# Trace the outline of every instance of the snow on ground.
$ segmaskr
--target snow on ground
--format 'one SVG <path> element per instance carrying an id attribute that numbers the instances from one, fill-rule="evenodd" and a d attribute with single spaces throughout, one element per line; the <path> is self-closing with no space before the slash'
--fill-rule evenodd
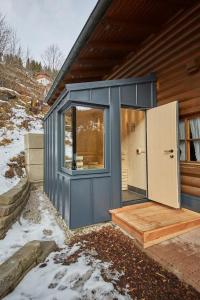
<path id="1" fill-rule="evenodd" d="M 65 234 L 58 224 L 55 217 L 53 211 L 55 210 L 50 210 L 51 206 L 48 199 L 43 193 L 44 192 L 37 190 L 39 191 L 32 191 L 29 200 L 25 209 L 20 218 L 20 220 L 15 223 L 7 233 L 5 238 L 2 240 L 0 240 L 0 264 L 4 261 L 20 248 L 26 243 L 33 240 L 55 240 L 58 246 L 63 247 L 65 238 Z"/>
<path id="2" fill-rule="evenodd" d="M 18 127 L 24 120 L 31 119 L 30 124 L 30 128 L 29 132 L 35 132 L 39 133 L 43 132 L 42 122 L 39 118 L 36 119 L 27 114 L 23 106 L 17 105 L 16 108 L 12 108 L 13 116 L 10 120 L 14 123 L 13 126 L 14 127 L 11 131 L 6 128 L 0 128 L 0 142 L 4 138 L 12 139 L 12 143 L 4 146 L 0 146 L 0 195 L 7 191 L 18 183 L 20 179 L 16 176 L 10 179 L 4 177 L 5 172 L 8 168 L 7 164 L 10 158 L 17 155 L 22 151 L 24 151 L 24 134 L 28 131 L 24 128 L 20 128 Z"/>
<path id="3" fill-rule="evenodd" d="M 102 273 L 108 272 L 109 264 L 101 261 L 87 254 L 86 255 L 82 254 L 77 260 L 77 261 L 68 265 L 64 265 L 55 261 L 55 253 L 52 253 L 47 259 L 45 264 L 36 267 L 28 273 L 28 274 L 11 294 L 7 296 L 4 300 L 26 300 L 30 299 L 39 300 L 61 300 L 65 299 L 70 300 L 110 300 L 114 299 L 123 300 L 127 300 L 132 299 L 127 295 L 120 295 L 118 291 L 114 287 L 113 283 L 120 277 L 120 273 L 116 272 L 112 276 L 111 283 L 103 280 Z M 78 250 L 77 245 L 74 245 L 72 249 L 66 248 L 56 255 L 65 255 L 67 258 Z"/>
<path id="4" fill-rule="evenodd" d="M 0 240 L 0 264 L 4 261 L 20 248 L 27 242 L 31 240 L 55 240 L 58 245 L 62 250 L 58 252 L 51 253 L 44 263 L 36 267 L 30 271 L 11 294 L 4 298 L 4 300 L 62 300 L 60 299 L 75 300 L 81 299 L 90 300 L 110 300 L 114 299 L 123 300 L 128 300 L 131 298 L 127 295 L 120 295 L 113 285 L 121 275 L 119 272 L 108 271 L 110 263 L 103 262 L 96 258 L 96 254 L 88 250 L 80 253 L 76 260 L 72 260 L 71 263 L 64 265 L 63 262 L 68 256 L 69 258 L 73 255 L 80 249 L 80 244 L 76 244 L 70 248 L 69 246 L 64 244 L 65 238 L 71 234 L 63 230 L 58 224 L 58 218 L 52 205 L 40 189 L 31 192 L 31 195 L 26 207 L 19 221 L 14 224 L 7 234 L 4 240 Z M 105 281 L 102 274 L 106 274 L 109 279 Z"/>

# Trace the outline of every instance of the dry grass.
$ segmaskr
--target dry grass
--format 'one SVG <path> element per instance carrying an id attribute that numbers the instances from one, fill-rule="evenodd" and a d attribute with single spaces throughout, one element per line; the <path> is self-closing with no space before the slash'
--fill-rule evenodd
<path id="1" fill-rule="evenodd" d="M 24 152 L 21 152 L 18 156 L 14 156 L 14 157 L 10 159 L 9 163 L 7 164 L 9 168 L 8 169 L 5 173 L 5 177 L 10 178 L 14 177 L 15 175 L 21 178 L 22 177 L 24 176 L 25 160 L 25 156 Z"/>
<path id="2" fill-rule="evenodd" d="M 7 126 L 6 125 L 7 130 L 11 130 L 10 131 L 14 130 L 14 125 L 12 124 L 14 124 L 11 120 Z"/>
<path id="3" fill-rule="evenodd" d="M 9 145 L 12 141 L 12 140 L 7 138 L 3 138 L 0 142 L 0 146 L 4 146 Z"/>
<path id="4" fill-rule="evenodd" d="M 8 113 L 11 113 L 11 106 L 10 102 L 5 102 L 1 103 L 0 109 L 0 113 L 6 113 L 4 112 Z"/>
<path id="5" fill-rule="evenodd" d="M 7 127 L 7 126 L 10 122 L 10 119 L 12 116 L 11 104 L 6 102 L 2 102 L 4 103 L 1 103 L 0 108 L 0 128 Z"/>
<path id="6" fill-rule="evenodd" d="M 0 112 L 0 119 L 4 121 L 9 120 L 10 120 L 11 114 L 9 113 L 4 112 Z"/>
<path id="7" fill-rule="evenodd" d="M 30 120 L 23 120 L 20 125 L 18 125 L 19 128 L 23 128 L 27 130 L 28 131 L 30 126 L 29 121 Z"/>

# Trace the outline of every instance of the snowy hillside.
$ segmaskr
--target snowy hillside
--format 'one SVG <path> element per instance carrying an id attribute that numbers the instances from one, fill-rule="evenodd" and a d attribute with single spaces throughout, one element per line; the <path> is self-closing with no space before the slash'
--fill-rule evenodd
<path id="1" fill-rule="evenodd" d="M 0 76 L 2 70 L 6 70 L 3 80 L 0 82 L 6 86 L 0 86 L 0 194 L 1 194 L 7 191 L 12 187 L 17 184 L 21 177 L 25 175 L 24 160 L 24 134 L 27 132 L 36 132 L 38 133 L 43 131 L 43 124 L 42 119 L 47 110 L 47 107 L 42 105 L 36 110 L 32 103 L 37 103 L 38 99 L 41 104 L 42 94 L 42 89 L 40 85 L 25 72 L 25 70 L 14 69 L 11 75 L 11 70 L 0 63 Z"/>

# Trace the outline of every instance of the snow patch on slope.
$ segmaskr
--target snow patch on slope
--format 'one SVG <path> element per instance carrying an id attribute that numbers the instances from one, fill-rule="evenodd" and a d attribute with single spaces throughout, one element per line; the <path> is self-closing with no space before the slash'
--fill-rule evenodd
<path id="1" fill-rule="evenodd" d="M 13 117 L 11 117 L 11 122 L 13 122 L 13 129 L 11 130 L 4 127 L 0 129 L 0 142 L 4 138 L 11 139 L 12 143 L 4 146 L 0 146 L 0 195 L 9 190 L 19 182 L 20 178 L 16 176 L 10 179 L 4 177 L 5 172 L 8 168 L 7 164 L 12 157 L 18 155 L 22 151 L 24 151 L 24 135 L 27 131 L 26 129 L 18 127 L 23 121 L 29 119 L 30 121 L 30 128 L 29 132 L 43 133 L 43 127 L 41 119 L 33 117 L 27 114 L 24 107 L 17 104 L 16 108 L 12 108 Z"/>
<path id="2" fill-rule="evenodd" d="M 34 202 L 37 201 L 36 205 L 38 210 L 38 215 L 40 216 L 40 220 L 37 221 L 26 218 L 22 214 L 18 222 L 15 223 L 10 229 L 3 240 L 0 240 L 0 264 L 4 262 L 7 259 L 28 242 L 34 240 L 54 240 L 60 248 L 64 246 L 65 235 L 62 229 L 58 226 L 57 222 L 53 213 L 49 211 L 47 203 L 49 201 L 47 197 L 41 192 L 37 193 L 32 190 L 29 202 L 30 201 Z M 47 229 L 52 234 L 44 234 Z"/>

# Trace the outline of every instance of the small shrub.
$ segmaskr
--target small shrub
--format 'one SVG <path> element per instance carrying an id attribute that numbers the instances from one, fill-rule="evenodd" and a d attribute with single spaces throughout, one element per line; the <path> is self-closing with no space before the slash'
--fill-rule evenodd
<path id="1" fill-rule="evenodd" d="M 9 167 L 9 168 L 10 169 L 6 170 L 5 175 L 6 178 L 13 178 L 15 175 L 14 168 L 13 167 Z"/>
<path id="2" fill-rule="evenodd" d="M 25 160 L 25 154 L 26 153 L 22 152 L 17 156 L 12 157 L 7 165 L 9 166 L 9 168 L 6 172 L 4 177 L 11 178 L 15 176 L 15 174 L 20 178 L 24 176 Z M 9 177 L 10 173 L 12 175 L 12 170 L 14 175 L 13 176 Z"/>

